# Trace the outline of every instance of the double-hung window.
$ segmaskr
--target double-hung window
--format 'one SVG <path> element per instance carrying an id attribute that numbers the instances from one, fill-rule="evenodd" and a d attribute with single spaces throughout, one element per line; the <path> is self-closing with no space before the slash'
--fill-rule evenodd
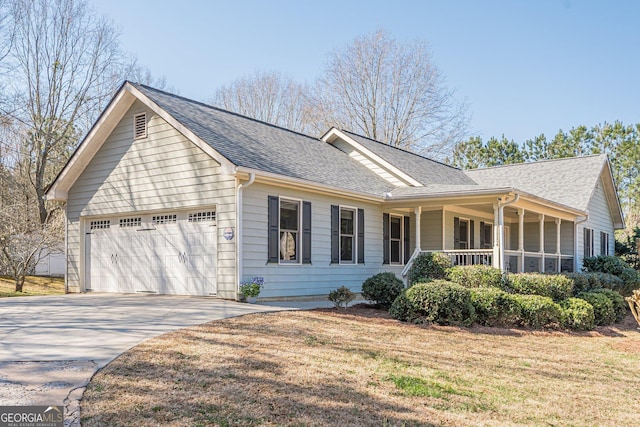
<path id="1" fill-rule="evenodd" d="M 331 205 L 331 264 L 364 264 L 364 210 L 345 206 Z"/>
<path id="2" fill-rule="evenodd" d="M 590 257 L 594 256 L 594 230 L 589 228 L 584 228 L 584 235 L 583 233 L 584 240 L 583 245 L 584 243 L 584 257 Z"/>
<path id="3" fill-rule="evenodd" d="M 601 232 L 600 235 L 600 254 L 603 255 L 609 255 L 609 234 L 605 232 Z"/>
<path id="4" fill-rule="evenodd" d="M 402 253 L 403 251 L 402 239 L 403 235 L 402 231 L 403 221 L 403 217 L 390 215 L 390 231 L 389 235 L 390 239 L 390 264 L 401 264 L 403 259 Z"/>
<path id="5" fill-rule="evenodd" d="M 464 218 L 454 217 L 454 249 L 472 249 L 475 247 L 474 242 L 474 221 Z"/>
<path id="6" fill-rule="evenodd" d="M 355 221 L 356 213 L 355 209 L 347 208 L 340 208 L 340 263 L 352 264 L 355 263 L 356 247 L 355 248 L 356 236 L 356 225 Z"/>
<path id="7" fill-rule="evenodd" d="M 383 213 L 383 264 L 402 264 L 408 262 L 410 254 L 410 217 Z"/>
<path id="8" fill-rule="evenodd" d="M 268 262 L 286 264 L 311 264 L 311 202 L 275 196 L 268 196 Z"/>

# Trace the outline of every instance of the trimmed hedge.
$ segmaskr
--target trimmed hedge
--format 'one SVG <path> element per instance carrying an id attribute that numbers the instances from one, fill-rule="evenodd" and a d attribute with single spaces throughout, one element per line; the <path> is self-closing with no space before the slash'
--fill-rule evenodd
<path id="1" fill-rule="evenodd" d="M 612 303 L 615 315 L 615 323 L 619 323 L 626 317 L 627 313 L 628 305 L 623 296 L 619 292 L 609 289 L 598 289 L 590 291 L 594 293 L 599 293 L 605 295 Z"/>
<path id="2" fill-rule="evenodd" d="M 365 299 L 376 303 L 384 307 L 389 308 L 394 301 L 402 291 L 404 287 L 403 282 L 395 276 L 395 274 L 391 272 L 384 272 L 375 275 L 365 280 L 362 286 L 362 294 Z"/>
<path id="3" fill-rule="evenodd" d="M 616 318 L 616 313 L 612 301 L 604 294 L 599 292 L 592 291 L 588 292 L 583 292 L 577 295 L 577 298 L 582 299 L 591 304 L 594 310 L 594 320 L 595 324 L 600 326 L 612 324 Z"/>
<path id="4" fill-rule="evenodd" d="M 578 298 L 569 298 L 562 301 L 559 304 L 561 308 L 561 322 L 563 327 L 576 330 L 591 330 L 594 326 L 595 319 L 593 306 L 586 301 Z"/>
<path id="5" fill-rule="evenodd" d="M 623 260 L 615 256 L 611 256 L 599 255 L 600 256 L 588 257 L 583 258 L 583 270 L 590 272 L 601 272 L 621 276 L 623 270 L 630 267 Z"/>
<path id="6" fill-rule="evenodd" d="M 471 301 L 475 310 L 477 323 L 488 326 L 505 325 L 510 325 L 514 324 L 521 314 L 519 305 L 512 295 L 496 287 L 486 287 L 484 288 L 470 288 Z"/>
<path id="7" fill-rule="evenodd" d="M 446 272 L 448 281 L 470 288 L 485 288 L 490 287 L 495 288 L 504 289 L 504 277 L 503 272 L 499 269 L 484 265 L 473 265 L 469 266 L 456 266 L 449 268 Z"/>
<path id="8" fill-rule="evenodd" d="M 561 309 L 560 305 L 556 303 L 549 297 L 537 295 L 514 294 L 512 297 L 519 306 L 520 310 L 518 320 L 521 325 L 534 328 L 555 327 L 561 324 Z"/>
<path id="9" fill-rule="evenodd" d="M 420 254 L 415 260 L 408 273 L 409 283 L 412 285 L 417 282 L 417 279 L 422 279 L 426 278 L 433 279 L 446 279 L 446 270 L 452 266 L 450 258 L 445 254 L 437 252 Z"/>
<path id="10" fill-rule="evenodd" d="M 393 317 L 399 320 L 418 322 L 431 322 L 443 325 L 457 325 L 470 326 L 475 320 L 475 310 L 471 300 L 470 291 L 465 287 L 443 280 L 435 280 L 428 283 L 419 283 L 408 289 L 395 300 L 390 312 Z"/>
<path id="11" fill-rule="evenodd" d="M 564 275 L 548 275 L 536 273 L 521 273 L 517 274 L 512 274 L 508 275 L 509 286 L 516 294 L 537 295 L 551 298 L 555 301 L 560 301 L 572 296 L 573 280 Z"/>
<path id="12" fill-rule="evenodd" d="M 592 285 L 589 279 L 585 273 L 562 273 L 567 277 L 573 282 L 573 286 L 572 291 L 574 295 L 575 295 L 581 292 L 588 291 L 593 289 Z"/>
<path id="13" fill-rule="evenodd" d="M 608 288 L 619 292 L 624 295 L 630 295 L 634 289 L 640 288 L 640 273 L 631 267 L 620 258 L 613 256 L 602 256 L 588 257 L 583 260 L 583 268 L 589 272 L 611 275 L 615 276 L 618 280 L 607 278 L 599 277 L 602 282 L 602 287 Z"/>

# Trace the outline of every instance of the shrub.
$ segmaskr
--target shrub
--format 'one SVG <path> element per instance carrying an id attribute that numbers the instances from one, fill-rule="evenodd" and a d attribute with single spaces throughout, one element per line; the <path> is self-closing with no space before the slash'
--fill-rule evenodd
<path id="1" fill-rule="evenodd" d="M 418 315 L 415 312 L 408 297 L 407 298 L 406 290 L 403 290 L 394 301 L 390 307 L 389 312 L 392 318 L 402 321 L 413 322 Z"/>
<path id="2" fill-rule="evenodd" d="M 447 280 L 469 288 L 478 288 L 491 287 L 503 289 L 504 283 L 504 279 L 503 272 L 499 269 L 484 265 L 473 265 L 469 266 L 456 266 L 452 267 L 447 270 Z"/>
<path id="3" fill-rule="evenodd" d="M 365 280 L 362 286 L 362 294 L 365 299 L 372 301 L 384 307 L 389 308 L 394 301 L 401 292 L 404 287 L 403 282 L 394 275 L 396 274 L 389 272 L 383 272 L 375 275 Z"/>
<path id="4" fill-rule="evenodd" d="M 589 283 L 589 287 L 585 290 L 589 290 L 602 288 L 602 284 L 600 278 L 603 273 L 598 273 L 594 272 L 590 273 L 588 272 L 584 272 L 586 273 L 580 273 L 578 274 L 583 274 L 588 281 Z"/>
<path id="5" fill-rule="evenodd" d="M 640 288 L 640 273 L 636 270 L 632 268 L 625 268 L 619 277 L 624 283 L 624 287 L 620 291 L 620 293 L 627 296 L 632 294 L 634 290 Z"/>
<path id="6" fill-rule="evenodd" d="M 600 283 L 600 288 L 605 288 L 620 291 L 624 289 L 625 285 L 624 281 L 619 277 L 612 274 L 600 272 L 590 273 L 595 275 Z"/>
<path id="7" fill-rule="evenodd" d="M 573 286 L 572 291 L 574 295 L 575 295 L 581 292 L 587 291 L 593 289 L 589 280 L 586 273 L 562 273 L 567 277 L 573 282 Z"/>
<path id="8" fill-rule="evenodd" d="M 555 327 L 561 323 L 561 307 L 549 297 L 537 295 L 530 295 L 516 294 L 511 296 L 518 305 L 520 312 L 518 319 L 519 323 L 525 326 L 536 328 L 549 327 Z"/>
<path id="9" fill-rule="evenodd" d="M 409 283 L 412 285 L 417 282 L 417 278 L 444 279 L 446 276 L 446 270 L 452 266 L 450 258 L 445 254 L 436 252 L 434 253 L 427 253 L 421 254 L 415 259 L 413 264 L 408 273 L 409 279 Z"/>
<path id="10" fill-rule="evenodd" d="M 601 293 L 590 291 L 592 292 L 584 292 L 577 295 L 577 297 L 586 301 L 591 304 L 594 310 L 594 321 L 596 325 L 609 325 L 615 321 L 616 316 L 613 304 L 607 296 Z"/>
<path id="11" fill-rule="evenodd" d="M 609 289 L 597 289 L 590 292 L 599 293 L 605 295 L 612 303 L 615 315 L 615 323 L 621 322 L 626 317 L 628 304 L 626 303 L 624 298 L 619 292 Z"/>
<path id="12" fill-rule="evenodd" d="M 589 330 L 594 328 L 594 311 L 593 306 L 583 299 L 575 298 L 569 298 L 562 301 L 559 304 L 561 308 L 561 322 L 563 327 L 578 330 Z"/>
<path id="13" fill-rule="evenodd" d="M 470 293 L 468 289 L 462 286 L 443 280 L 434 280 L 433 282 L 417 284 L 406 291 L 406 296 L 409 301 L 409 309 L 414 311 L 417 316 L 414 320 L 419 321 L 433 322 L 443 325 L 459 325 L 470 326 L 475 320 L 475 310 L 471 301 Z"/>
<path id="14" fill-rule="evenodd" d="M 354 300 L 356 295 L 350 289 L 345 286 L 341 286 L 341 287 L 337 289 L 330 292 L 328 298 L 332 302 L 333 302 L 336 308 L 343 306 L 346 308 L 350 302 Z"/>
<path id="15" fill-rule="evenodd" d="M 512 295 L 500 289 L 494 287 L 492 288 L 471 288 L 470 291 L 471 300 L 476 313 L 476 321 L 480 324 L 491 326 L 513 324 L 518 318 L 520 314 L 520 307 L 514 299 Z"/>
<path id="16" fill-rule="evenodd" d="M 555 301 L 560 301 L 572 296 L 573 281 L 565 275 L 549 275 L 534 273 L 520 273 L 508 275 L 509 285 L 515 293 L 544 296 L 552 298 Z"/>
<path id="17" fill-rule="evenodd" d="M 615 256 L 611 256 L 599 255 L 600 256 L 589 257 L 585 257 L 583 261 L 583 270 L 590 272 L 601 272 L 611 274 L 620 277 L 624 269 L 630 267 L 623 260 Z"/>

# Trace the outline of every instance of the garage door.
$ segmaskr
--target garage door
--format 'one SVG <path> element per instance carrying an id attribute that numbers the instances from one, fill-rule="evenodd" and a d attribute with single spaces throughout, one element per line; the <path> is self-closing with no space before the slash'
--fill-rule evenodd
<path id="1" fill-rule="evenodd" d="M 168 212 L 159 214 L 103 218 L 89 221 L 85 242 L 86 254 L 85 258 L 86 290 L 103 292 L 148 293 L 190 295 L 216 295 L 216 246 L 217 240 L 215 210 L 204 210 L 192 212 Z"/>

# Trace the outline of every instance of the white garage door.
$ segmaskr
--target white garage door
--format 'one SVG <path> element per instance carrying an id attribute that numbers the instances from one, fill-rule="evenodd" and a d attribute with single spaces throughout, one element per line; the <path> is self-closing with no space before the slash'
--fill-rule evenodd
<path id="1" fill-rule="evenodd" d="M 130 216 L 91 220 L 88 225 L 89 230 L 86 235 L 85 246 L 86 252 L 85 261 L 86 287 L 87 291 L 134 293 L 136 292 L 186 295 L 216 295 L 216 223 L 214 210 L 203 210 L 194 212 L 171 212 L 152 215 Z"/>

